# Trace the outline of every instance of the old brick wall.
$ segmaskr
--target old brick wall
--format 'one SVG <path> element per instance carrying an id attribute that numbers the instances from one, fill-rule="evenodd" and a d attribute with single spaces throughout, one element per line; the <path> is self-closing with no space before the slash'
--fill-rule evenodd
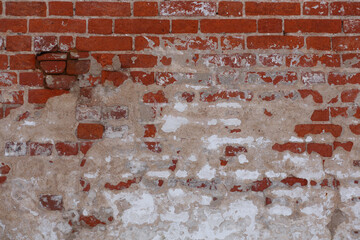
<path id="1" fill-rule="evenodd" d="M 360 105 L 360 1 L 229 1 L 215 0 L 193 1 L 154 0 L 144 1 L 28 1 L 0 0 L 0 16 L 0 239 L 18 240 L 97 239 L 360 239 Z"/>

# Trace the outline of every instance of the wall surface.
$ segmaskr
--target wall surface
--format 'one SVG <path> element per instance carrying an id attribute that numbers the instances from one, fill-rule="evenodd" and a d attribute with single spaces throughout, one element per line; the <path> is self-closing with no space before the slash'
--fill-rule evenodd
<path id="1" fill-rule="evenodd" d="M 1 0 L 0 9 L 0 240 L 43 240 L 193 239 L 360 239 L 360 88 L 360 1 L 212 1 L 11 1 Z"/>

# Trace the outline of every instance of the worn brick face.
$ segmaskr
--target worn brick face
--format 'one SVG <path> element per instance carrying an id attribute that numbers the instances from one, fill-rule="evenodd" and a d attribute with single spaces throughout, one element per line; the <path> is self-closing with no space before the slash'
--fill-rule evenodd
<path id="1" fill-rule="evenodd" d="M 0 0 L 0 153 L 0 239 L 274 239 L 359 239 L 360 174 L 360 105 L 360 1 L 310 1 L 154 0 L 89 0 L 85 1 L 65 0 Z"/>

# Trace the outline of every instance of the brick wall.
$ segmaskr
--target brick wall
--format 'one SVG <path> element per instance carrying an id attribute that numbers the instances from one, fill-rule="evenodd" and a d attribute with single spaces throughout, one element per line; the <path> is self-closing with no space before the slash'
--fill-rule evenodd
<path id="1" fill-rule="evenodd" d="M 227 1 L 215 0 L 193 1 L 19 1 L 1 0 L 0 5 L 0 134 L 0 239 L 355 239 L 360 238 L 360 156 L 360 71 L 360 1 Z"/>

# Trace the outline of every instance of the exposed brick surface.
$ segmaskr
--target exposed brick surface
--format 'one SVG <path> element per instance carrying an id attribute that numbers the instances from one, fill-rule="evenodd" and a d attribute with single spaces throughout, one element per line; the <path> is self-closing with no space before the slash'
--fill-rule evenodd
<path id="1" fill-rule="evenodd" d="M 360 87 L 360 1 L 283 0 L 279 1 L 234 0 L 85 0 L 0 0 L 0 153 L 0 239 L 292 239 L 360 239 L 359 217 L 360 195 Z"/>

